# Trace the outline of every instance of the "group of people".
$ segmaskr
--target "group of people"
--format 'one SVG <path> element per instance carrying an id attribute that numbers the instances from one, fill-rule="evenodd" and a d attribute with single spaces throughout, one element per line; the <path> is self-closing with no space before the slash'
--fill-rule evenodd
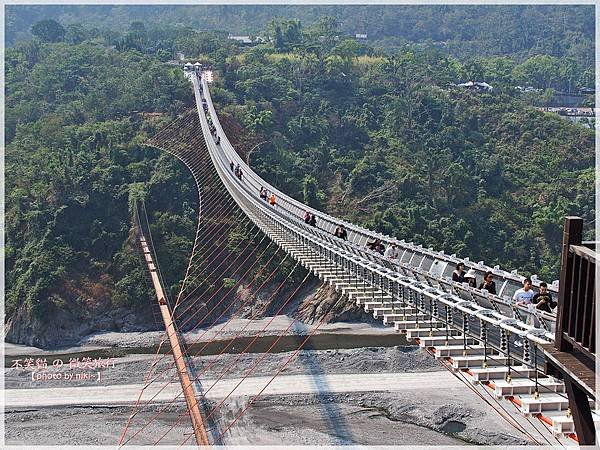
<path id="1" fill-rule="evenodd" d="M 517 290 L 513 296 L 513 300 L 517 305 L 526 307 L 529 309 L 533 308 L 547 312 L 551 312 L 557 306 L 557 302 L 552 297 L 545 282 L 541 282 L 539 292 L 535 293 L 532 289 L 532 282 L 530 278 L 526 278 L 523 282 L 523 287 Z"/>
<path id="2" fill-rule="evenodd" d="M 220 143 L 220 137 L 217 132 L 215 125 L 212 122 L 212 120 L 210 116 L 207 116 L 207 120 L 209 127 L 209 129 L 213 138 L 214 139 L 216 144 L 219 145 Z"/>
<path id="3" fill-rule="evenodd" d="M 372 242 L 367 241 L 366 246 L 368 248 L 381 254 L 382 255 L 384 255 L 385 250 L 385 246 L 383 243 L 380 239 L 376 239 Z"/>
<path id="4" fill-rule="evenodd" d="M 269 195 L 267 189 L 261 186 L 259 195 L 261 199 L 268 202 L 271 206 L 275 206 L 276 204 L 276 198 L 274 193 L 271 193 L 271 195 Z"/>
<path id="5" fill-rule="evenodd" d="M 523 306 L 529 309 L 535 309 L 551 313 L 558 303 L 552 297 L 545 282 L 541 282 L 538 294 L 532 290 L 532 282 L 530 278 L 526 278 L 523 282 L 523 287 L 517 290 L 514 294 L 512 299 L 515 304 L 519 306 Z M 485 289 L 491 294 L 497 295 L 496 285 L 493 279 L 493 274 L 490 270 L 485 272 L 482 282 L 477 285 L 475 269 L 470 269 L 465 272 L 465 264 L 461 262 L 457 264 L 455 269 L 452 274 L 452 280 L 456 282 L 467 283 L 473 288 L 477 288 L 481 290 Z"/>
<path id="6" fill-rule="evenodd" d="M 316 216 L 308 211 L 305 211 L 304 217 L 304 221 L 305 223 L 314 227 L 316 227 Z"/>
<path id="7" fill-rule="evenodd" d="M 241 168 L 239 164 L 234 164 L 233 160 L 232 162 L 231 160 L 230 165 L 231 170 L 240 181 L 242 181 L 243 173 Z"/>
<path id="8" fill-rule="evenodd" d="M 475 269 L 469 269 L 465 274 L 465 264 L 461 262 L 457 264 L 455 269 L 452 274 L 452 280 L 456 282 L 467 283 L 470 287 L 487 290 L 490 294 L 497 295 L 496 285 L 493 279 L 493 273 L 490 271 L 485 272 L 482 283 L 477 284 Z"/>

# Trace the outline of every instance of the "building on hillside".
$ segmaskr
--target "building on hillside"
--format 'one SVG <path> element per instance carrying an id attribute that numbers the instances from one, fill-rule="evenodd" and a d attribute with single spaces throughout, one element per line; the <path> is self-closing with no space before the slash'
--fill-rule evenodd
<path id="1" fill-rule="evenodd" d="M 365 41 L 369 38 L 368 37 L 367 33 L 356 33 L 355 35 L 355 39 L 358 41 Z"/>
<path id="2" fill-rule="evenodd" d="M 479 91 L 487 91 L 489 92 L 493 90 L 492 86 L 485 82 L 481 82 L 467 81 L 469 82 L 457 84 L 456 86 Z"/>
<path id="3" fill-rule="evenodd" d="M 254 40 L 251 36 L 247 35 L 235 35 L 229 34 L 227 39 L 235 41 L 239 44 L 243 46 L 248 46 L 260 44 L 266 42 L 264 38 L 260 37 L 255 37 Z"/>

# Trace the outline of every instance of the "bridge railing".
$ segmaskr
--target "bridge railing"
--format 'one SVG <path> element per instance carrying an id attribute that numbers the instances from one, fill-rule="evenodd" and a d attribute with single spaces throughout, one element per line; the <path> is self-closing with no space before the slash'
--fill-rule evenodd
<path id="1" fill-rule="evenodd" d="M 460 259 L 453 255 L 446 255 L 443 251 L 437 252 L 431 248 L 426 249 L 421 246 L 375 232 L 340 219 L 335 218 L 301 203 L 282 192 L 275 187 L 258 177 L 235 151 L 222 128 L 212 102 L 207 82 L 203 79 L 199 81 L 193 76 L 196 85 L 202 86 L 202 93 L 207 101 L 208 110 L 221 138 L 221 144 L 228 158 L 241 166 L 247 174 L 248 181 L 252 183 L 257 190 L 262 186 L 277 194 L 281 202 L 289 203 L 290 211 L 301 218 L 306 210 L 317 216 L 325 231 L 333 232 L 338 224 L 342 224 L 347 228 L 349 241 L 363 245 L 370 239 L 380 239 L 388 244 L 395 243 L 405 254 L 402 259 L 409 260 L 409 264 L 414 264 L 413 259 L 423 260 L 425 255 L 433 259 L 444 263 L 446 276 L 451 274 L 454 265 L 463 261 L 467 267 L 473 269 L 481 276 L 487 271 L 492 271 L 497 278 L 502 280 L 498 292 L 499 296 L 510 299 L 516 290 L 522 287 L 521 283 L 524 278 L 515 271 L 509 272 L 502 270 L 497 266 L 491 268 L 482 263 L 471 263 L 468 258 Z M 556 294 L 558 290 L 558 282 L 556 281 L 549 286 L 550 291 Z M 533 286 L 539 286 L 540 281 L 536 276 L 532 276 Z"/>
<path id="2" fill-rule="evenodd" d="M 595 324 L 596 298 L 595 292 L 596 260 L 598 256 L 596 249 L 596 243 L 582 243 L 583 225 L 583 219 L 574 217 L 566 217 L 565 226 L 563 248 L 561 279 L 568 288 L 559 298 L 561 309 L 556 337 L 557 348 L 561 351 L 571 351 L 575 349 L 594 364 L 596 356 Z"/>
<path id="3" fill-rule="evenodd" d="M 510 356 L 515 361 L 542 368 L 543 356 L 532 357 L 529 344 L 543 344 L 551 341 L 552 333 L 503 314 L 499 311 L 462 298 L 454 293 L 445 291 L 428 280 L 423 272 L 411 267 L 407 274 L 394 270 L 396 266 L 387 267 L 379 262 L 383 259 L 389 266 L 389 261 L 368 253 L 357 244 L 336 239 L 327 232 L 305 224 L 286 208 L 281 206 L 271 207 L 258 197 L 256 190 L 250 183 L 239 181 L 230 170 L 229 163 L 230 159 L 222 147 L 215 144 L 210 133 L 207 120 L 201 111 L 201 97 L 197 103 L 202 127 L 212 161 L 227 190 L 245 212 L 265 234 L 289 251 L 283 236 L 314 252 L 340 270 L 340 276 L 355 275 L 354 281 L 386 293 L 394 300 L 403 302 L 428 316 L 430 320 L 424 320 L 423 325 L 433 327 L 437 321 L 443 321 L 448 330 L 460 330 L 470 339 L 487 344 L 490 348 Z M 465 346 L 472 344 L 465 339 Z"/>
<path id="4" fill-rule="evenodd" d="M 411 273 L 418 278 L 432 278 L 431 275 L 436 275 L 436 284 L 454 285 L 453 289 L 458 292 L 468 293 L 471 298 L 505 312 L 511 311 L 517 317 L 532 316 L 534 322 L 549 331 L 554 331 L 555 314 L 529 310 L 523 307 L 514 305 L 511 299 L 515 291 L 522 286 L 520 280 L 514 273 L 506 278 L 506 273 L 496 268 L 492 269 L 496 276 L 504 276 L 503 282 L 499 284 L 498 295 L 494 295 L 456 283 L 452 282 L 450 276 L 458 259 L 430 249 L 426 249 L 389 238 L 344 221 L 339 220 L 306 206 L 288 196 L 260 178 L 245 163 L 235 151 L 222 129 L 212 102 L 207 82 L 193 77 L 199 115 L 205 115 L 201 107 L 202 101 L 206 101 L 211 119 L 216 128 L 221 140 L 220 146 L 228 164 L 232 161 L 243 169 L 245 183 L 253 188 L 256 196 L 262 186 L 276 193 L 278 206 L 283 209 L 303 225 L 303 213 L 308 210 L 319 216 L 320 221 L 319 228 L 331 235 L 336 226 L 341 223 L 349 230 L 348 242 L 331 236 L 338 246 L 348 245 L 353 247 L 351 251 L 385 267 L 406 273 Z M 377 238 L 396 243 L 403 252 L 398 260 L 391 260 L 378 253 L 367 250 L 364 246 L 365 241 Z M 550 289 L 556 291 L 556 286 Z M 484 271 L 483 266 L 478 269 Z"/>

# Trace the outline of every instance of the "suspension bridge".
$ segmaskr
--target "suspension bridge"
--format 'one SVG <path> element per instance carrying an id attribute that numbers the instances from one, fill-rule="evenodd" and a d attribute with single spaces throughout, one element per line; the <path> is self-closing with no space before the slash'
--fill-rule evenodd
<path id="1" fill-rule="evenodd" d="M 549 291 L 565 305 L 563 285 L 593 300 L 583 313 L 550 313 L 517 305 L 510 300 L 525 278 L 516 272 L 494 267 L 381 234 L 320 212 L 290 197 L 258 176 L 237 153 L 220 123 L 210 92 L 212 74 L 189 68 L 186 73 L 195 94 L 196 108 L 163 127 L 147 144 L 170 153 L 186 165 L 193 177 L 199 200 L 198 223 L 189 262 L 178 294 L 171 299 L 165 291 L 144 205 L 138 204 L 136 215 L 137 237 L 167 332 L 163 342 L 171 351 L 156 354 L 118 444 L 133 444 L 142 432 L 160 434 L 156 444 L 187 420 L 194 431 L 181 436 L 181 445 L 194 440 L 199 446 L 226 444 L 229 430 L 273 384 L 340 303 L 351 301 L 421 346 L 500 414 L 536 444 L 574 442 L 589 444 L 595 438 L 594 426 L 600 419 L 594 407 L 594 385 L 582 366 L 560 360 L 573 346 L 595 359 L 594 284 L 595 253 L 567 243 L 567 258 L 572 253 L 581 259 L 578 280 L 564 279 L 549 284 Z M 267 284 L 275 285 L 266 301 L 256 307 L 250 318 L 275 317 L 287 308 L 308 279 L 316 276 L 337 295 L 328 302 L 318 322 L 304 331 L 300 344 L 271 376 L 265 378 L 241 408 L 223 418 L 219 408 L 232 396 L 284 334 L 300 323 L 294 319 L 263 355 L 254 362 L 219 400 L 208 401 L 210 391 L 235 367 L 239 357 L 221 369 L 220 375 L 209 383 L 205 375 L 228 347 L 206 366 L 195 368 L 192 359 L 201 354 L 208 341 L 196 352 L 190 351 L 216 325 L 220 329 L 210 337 L 213 341 L 238 313 L 248 307 L 253 295 L 241 296 L 241 282 L 250 279 L 243 287 L 249 293 L 258 292 Z M 491 270 L 498 286 L 497 295 L 452 281 L 451 274 L 459 261 L 482 277 Z M 152 431 L 157 418 L 171 406 L 184 400 L 186 408 L 168 430 Z M 398 258 L 391 259 L 367 248 L 366 244 L 376 239 L 398 246 Z M 514 417 L 522 416 L 545 436 L 545 441 L 531 435 Z M 172 359 L 168 371 L 155 369 L 168 353 Z M 140 417 L 158 395 L 163 401 L 157 409 Z M 276 197 L 273 205 L 258 195 L 263 187 Z M 347 240 L 334 236 L 334 230 L 341 224 L 347 229 Z M 301 282 L 290 283 L 300 266 L 307 270 Z M 316 227 L 303 221 L 306 212 L 316 215 Z M 172 383 L 178 379 L 182 388 L 173 395 Z M 193 343 L 183 337 L 187 332 L 196 332 Z M 228 284 L 214 284 L 214 277 L 230 280 Z M 255 337 L 238 355 L 246 353 L 256 341 Z M 164 401 L 164 392 L 171 392 L 169 401 Z M 534 288 L 542 281 L 533 276 Z M 243 175 L 239 177 L 233 167 L 239 167 Z M 271 319 L 259 331 L 267 330 Z M 226 239 L 235 234 L 240 239 Z"/>

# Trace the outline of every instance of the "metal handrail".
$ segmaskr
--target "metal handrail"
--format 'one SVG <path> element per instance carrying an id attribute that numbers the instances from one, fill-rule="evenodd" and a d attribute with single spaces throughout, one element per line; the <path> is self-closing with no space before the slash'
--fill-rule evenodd
<path id="1" fill-rule="evenodd" d="M 413 298 L 419 298 L 421 303 L 412 301 L 411 306 L 433 318 L 437 310 L 447 308 L 457 317 L 452 319 L 456 324 L 455 329 L 461 329 L 461 315 L 471 320 L 476 318 L 478 323 L 488 323 L 499 332 L 490 346 L 502 351 L 502 341 L 512 334 L 539 344 L 552 342 L 553 334 L 544 330 L 480 305 L 473 301 L 467 301 L 438 287 L 428 285 L 417 277 L 424 277 L 425 273 L 417 269 L 411 268 L 415 277 L 411 278 L 402 274 L 368 258 L 367 252 L 355 243 L 341 241 L 321 230 L 306 226 L 301 220 L 282 205 L 273 208 L 258 198 L 247 182 L 241 182 L 234 177 L 229 167 L 229 156 L 223 146 L 217 146 L 210 133 L 207 119 L 201 110 L 201 97 L 197 94 L 197 106 L 203 132 L 211 159 L 226 188 L 242 209 L 262 231 L 284 248 L 288 253 L 292 251 L 281 237 L 283 233 L 288 240 L 298 241 L 334 265 L 349 268 L 359 280 L 377 290 L 383 287 L 382 291 L 392 295 L 400 289 L 411 291 Z M 430 310 L 423 306 L 423 299 L 429 300 Z M 523 359 L 516 355 L 513 346 L 512 358 Z M 535 360 L 536 367 L 541 363 Z M 221 144 L 225 140 L 222 135 Z M 249 175 L 251 169 L 246 169 Z"/>
<path id="2" fill-rule="evenodd" d="M 211 119 L 221 139 L 221 146 L 228 158 L 243 169 L 247 182 L 252 183 L 257 190 L 262 186 L 272 192 L 276 193 L 279 203 L 287 203 L 295 215 L 301 218 L 304 212 L 308 211 L 316 216 L 322 222 L 327 224 L 325 229 L 332 232 L 338 224 L 344 225 L 348 232 L 348 238 L 349 242 L 363 243 L 370 239 L 379 239 L 388 244 L 396 244 L 401 251 L 408 252 L 421 255 L 421 262 L 428 256 L 435 261 L 442 261 L 447 264 L 456 264 L 463 261 L 466 267 L 473 269 L 480 274 L 490 270 L 496 276 L 518 288 L 525 277 L 518 275 L 517 271 L 508 272 L 496 266 L 492 268 L 482 263 L 471 263 L 468 258 L 459 259 L 454 255 L 448 255 L 441 251 L 436 251 L 391 237 L 334 217 L 306 205 L 292 198 L 258 176 L 237 153 L 222 128 L 212 101 L 207 81 L 202 77 L 199 85 L 197 77 L 191 76 L 197 98 L 199 113 L 202 113 L 199 99 L 203 94 L 206 101 Z M 556 294 L 558 290 L 558 283 L 554 282 L 548 286 L 548 290 Z M 532 279 L 534 286 L 539 286 L 540 280 L 533 275 Z M 202 94 L 197 87 L 202 85 Z"/>

